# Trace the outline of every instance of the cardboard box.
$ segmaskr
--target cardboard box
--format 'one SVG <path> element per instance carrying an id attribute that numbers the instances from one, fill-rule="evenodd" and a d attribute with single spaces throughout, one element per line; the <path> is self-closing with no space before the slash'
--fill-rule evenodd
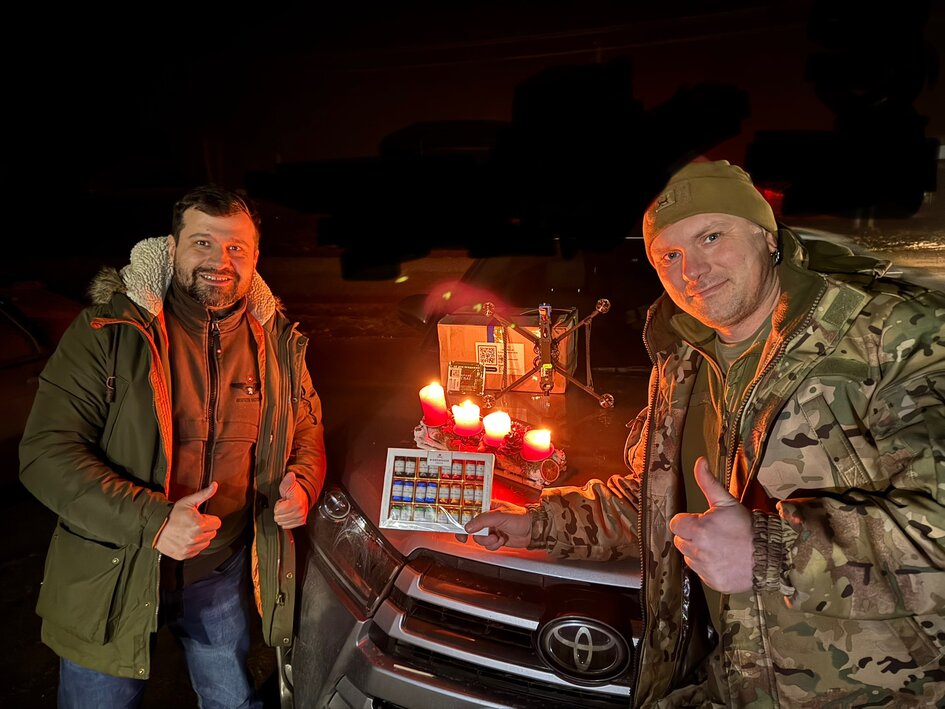
<path id="1" fill-rule="evenodd" d="M 520 333 L 524 329 L 537 339 L 539 335 L 539 316 L 534 308 L 513 314 L 500 314 L 512 325 L 507 327 L 493 318 L 489 318 L 474 311 L 459 310 L 441 319 L 438 324 L 440 377 L 445 389 L 450 392 L 448 371 L 450 362 L 478 363 L 484 367 L 484 391 L 495 392 L 514 382 L 535 366 L 536 357 L 540 357 L 536 344 Z M 576 367 L 578 329 L 558 341 L 556 362 L 572 375 Z M 578 322 L 577 308 L 554 309 L 551 314 L 551 339 L 557 338 Z M 542 393 L 540 382 L 541 373 L 539 369 L 512 391 Z M 554 370 L 552 393 L 564 393 L 568 383 L 567 379 Z M 504 372 L 507 360 L 509 373 Z"/>

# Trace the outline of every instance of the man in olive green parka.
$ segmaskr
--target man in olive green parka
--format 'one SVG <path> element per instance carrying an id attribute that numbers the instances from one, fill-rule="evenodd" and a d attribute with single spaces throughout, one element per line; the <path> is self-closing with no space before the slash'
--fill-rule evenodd
<path id="1" fill-rule="evenodd" d="M 321 405 L 305 362 L 307 339 L 286 319 L 277 300 L 255 269 L 258 256 L 258 217 L 252 205 L 235 192 L 210 185 L 195 189 L 175 204 L 171 236 L 143 240 L 133 248 L 130 263 L 120 271 L 104 268 L 89 290 L 93 301 L 70 326 L 45 368 L 20 447 L 20 478 L 24 485 L 59 517 L 49 549 L 38 605 L 43 641 L 60 656 L 60 707 L 138 706 L 150 671 L 154 633 L 165 623 L 181 639 L 193 686 L 204 706 L 261 706 L 246 666 L 252 605 L 261 619 L 263 637 L 270 646 L 285 647 L 291 643 L 296 592 L 295 551 L 291 530 L 304 524 L 325 480 L 325 457 Z"/>

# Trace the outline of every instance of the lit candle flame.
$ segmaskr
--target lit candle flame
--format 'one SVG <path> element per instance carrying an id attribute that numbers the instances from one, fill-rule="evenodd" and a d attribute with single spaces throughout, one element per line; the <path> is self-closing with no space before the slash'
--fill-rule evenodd
<path id="1" fill-rule="evenodd" d="M 482 423 L 480 419 L 480 407 L 467 399 L 459 405 L 453 405 L 452 409 L 454 420 L 454 433 L 459 436 L 472 436 L 478 434 L 482 429 Z"/>
<path id="2" fill-rule="evenodd" d="M 423 411 L 423 421 L 427 426 L 437 427 L 443 425 L 447 419 L 447 411 L 443 387 L 438 382 L 434 382 L 422 388 L 419 393 L 421 404 Z"/>
<path id="3" fill-rule="evenodd" d="M 523 439 L 521 452 L 524 459 L 531 461 L 543 460 L 551 455 L 554 449 L 551 443 L 551 432 L 547 429 L 532 429 L 525 432 Z"/>
<path id="4" fill-rule="evenodd" d="M 482 439 L 484 444 L 495 447 L 499 447 L 503 442 L 511 430 L 511 418 L 506 412 L 500 411 L 496 411 L 485 416 L 482 421 L 485 431 Z"/>

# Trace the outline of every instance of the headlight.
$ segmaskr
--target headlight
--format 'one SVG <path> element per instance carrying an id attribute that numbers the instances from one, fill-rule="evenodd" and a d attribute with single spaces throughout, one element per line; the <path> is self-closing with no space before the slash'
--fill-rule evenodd
<path id="1" fill-rule="evenodd" d="M 348 594 L 357 607 L 366 617 L 372 615 L 403 563 L 401 556 L 386 543 L 372 523 L 362 514 L 344 490 L 335 487 L 325 491 L 317 507 L 313 535 L 314 550 L 323 567 Z"/>

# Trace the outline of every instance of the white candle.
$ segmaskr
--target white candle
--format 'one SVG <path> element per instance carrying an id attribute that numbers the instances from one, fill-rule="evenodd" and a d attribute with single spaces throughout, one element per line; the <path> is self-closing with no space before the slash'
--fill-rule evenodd
<path id="1" fill-rule="evenodd" d="M 454 425 L 453 430 L 456 435 L 464 437 L 476 435 L 482 430 L 482 423 L 480 419 L 480 407 L 467 399 L 459 405 L 453 405 L 452 409 L 454 420 Z"/>
<path id="2" fill-rule="evenodd" d="M 443 387 L 438 383 L 434 382 L 424 387 L 419 392 L 421 404 L 423 411 L 423 421 L 427 426 L 437 427 L 443 425 L 447 418 L 447 411 Z"/>
<path id="3" fill-rule="evenodd" d="M 542 460 L 550 456 L 554 449 L 551 443 L 551 434 L 550 430 L 544 429 L 532 429 L 525 432 L 523 439 L 521 452 L 524 459 L 531 461 L 535 461 Z"/>
<path id="4" fill-rule="evenodd" d="M 495 447 L 499 447 L 503 442 L 511 429 L 511 418 L 506 412 L 500 411 L 496 411 L 485 416 L 482 421 L 485 431 L 482 439 L 484 444 Z"/>

